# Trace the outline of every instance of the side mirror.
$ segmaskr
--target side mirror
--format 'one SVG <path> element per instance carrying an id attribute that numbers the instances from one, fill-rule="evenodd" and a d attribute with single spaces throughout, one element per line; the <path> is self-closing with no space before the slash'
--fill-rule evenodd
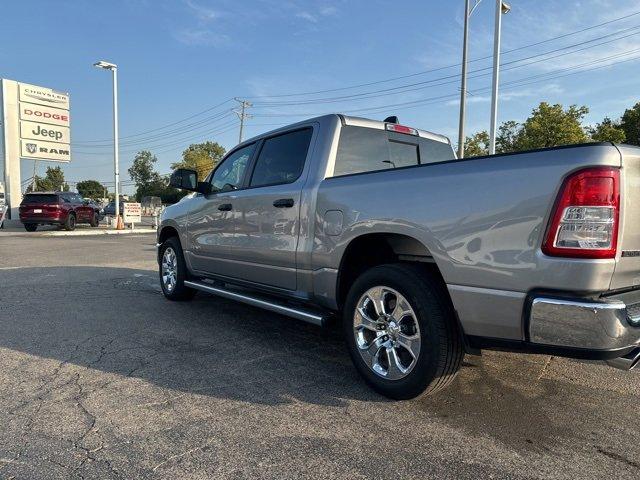
<path id="1" fill-rule="evenodd" d="M 211 185 L 207 182 L 198 182 L 197 173 L 195 170 L 180 168 L 173 172 L 170 178 L 169 185 L 172 187 L 184 190 L 196 192 L 206 195 L 211 193 Z"/>
<path id="2" fill-rule="evenodd" d="M 194 170 L 179 168 L 172 173 L 170 178 L 169 185 L 172 187 L 189 191 L 197 191 L 198 187 L 197 172 Z"/>

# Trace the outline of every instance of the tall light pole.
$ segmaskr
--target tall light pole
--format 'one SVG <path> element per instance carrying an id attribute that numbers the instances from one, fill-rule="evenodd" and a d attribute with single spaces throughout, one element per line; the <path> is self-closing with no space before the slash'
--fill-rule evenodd
<path id="1" fill-rule="evenodd" d="M 474 6 L 470 9 L 470 0 L 465 0 L 464 30 L 463 43 L 462 73 L 461 76 L 461 94 L 460 105 L 459 126 L 458 149 L 458 158 L 464 158 L 465 129 L 466 104 L 467 82 L 467 66 L 468 44 L 469 20 L 472 14 L 481 2 L 483 0 L 475 0 Z"/>
<path id="2" fill-rule="evenodd" d="M 501 18 L 503 14 L 507 14 L 512 8 L 502 0 L 496 0 L 495 22 L 494 43 L 493 68 L 492 90 L 491 111 L 490 137 L 489 148 L 489 155 L 495 154 L 497 127 L 498 104 L 499 71 L 501 36 Z"/>
<path id="3" fill-rule="evenodd" d="M 119 149 L 118 126 L 118 102 L 117 79 L 117 65 L 115 64 L 104 61 L 99 61 L 93 64 L 95 67 L 112 71 L 113 89 L 113 118 L 114 140 L 114 170 L 115 192 L 115 203 L 116 229 L 124 229 L 120 216 L 119 208 L 120 204 L 119 199 Z"/>

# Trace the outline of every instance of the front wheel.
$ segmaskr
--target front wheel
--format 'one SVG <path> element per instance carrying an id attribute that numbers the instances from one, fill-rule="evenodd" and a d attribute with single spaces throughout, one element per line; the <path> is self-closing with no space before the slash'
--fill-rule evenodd
<path id="1" fill-rule="evenodd" d="M 171 237 L 164 241 L 159 250 L 159 260 L 160 258 L 159 272 L 161 287 L 164 295 L 167 299 L 176 301 L 191 300 L 197 291 L 185 286 L 184 282 L 187 278 L 188 274 L 181 245 L 177 237 Z"/>
<path id="2" fill-rule="evenodd" d="M 99 226 L 99 218 L 98 213 L 96 213 L 94 212 L 90 222 L 90 226 L 95 228 Z"/>
<path id="3" fill-rule="evenodd" d="M 360 276 L 349 291 L 345 305 L 343 323 L 349 353 L 358 371 L 372 388 L 383 395 L 395 399 L 409 399 L 435 392 L 443 388 L 452 381 L 460 367 L 464 354 L 461 337 L 446 290 L 434 275 L 418 266 L 402 264 L 389 264 L 372 268 Z"/>

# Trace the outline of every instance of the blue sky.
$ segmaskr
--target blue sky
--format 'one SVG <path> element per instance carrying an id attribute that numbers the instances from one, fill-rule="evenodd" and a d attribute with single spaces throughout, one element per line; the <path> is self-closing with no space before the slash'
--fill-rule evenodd
<path id="1" fill-rule="evenodd" d="M 459 70 L 464 0 L 367 1 L 313 0 L 157 0 L 65 1 L 5 0 L 0 3 L 0 77 L 69 91 L 71 96 L 73 162 L 64 167 L 67 179 L 75 181 L 91 178 L 106 182 L 112 181 L 110 75 L 91 66 L 99 58 L 119 64 L 121 164 L 124 181 L 136 150 L 149 149 L 159 157 L 158 168 L 164 174 L 189 143 L 211 139 L 229 148 L 237 142 L 238 130 L 232 97 L 248 97 L 254 104 L 244 138 L 311 116 L 337 110 L 381 119 L 395 113 L 403 123 L 457 137 Z M 503 56 L 500 120 L 523 120 L 539 101 L 589 105 L 588 123 L 598 122 L 606 115 L 616 117 L 639 100 L 640 14 L 577 34 L 526 48 L 522 47 L 639 12 L 638 0 L 511 0 L 512 12 L 503 18 L 503 51 L 518 49 Z M 467 132 L 489 128 L 489 59 L 470 63 L 471 74 Z M 471 60 L 491 55 L 494 1 L 484 0 L 471 18 Z M 33 162 L 23 160 L 23 178 L 31 176 Z M 344 88 L 403 76 L 407 78 L 355 88 Z M 268 95 L 285 95 L 330 90 L 319 94 L 264 98 Z M 368 97 L 354 99 L 353 95 L 371 92 Z M 40 162 L 40 172 L 52 164 Z"/>

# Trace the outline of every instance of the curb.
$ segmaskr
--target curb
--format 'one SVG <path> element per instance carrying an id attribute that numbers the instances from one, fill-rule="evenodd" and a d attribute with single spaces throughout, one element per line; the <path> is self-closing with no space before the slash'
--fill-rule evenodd
<path id="1" fill-rule="evenodd" d="M 42 232 L 42 236 L 84 236 L 107 235 L 119 235 L 142 234 L 155 234 L 158 232 L 154 229 L 115 230 L 106 230 L 90 230 L 68 231 L 60 231 Z"/>

